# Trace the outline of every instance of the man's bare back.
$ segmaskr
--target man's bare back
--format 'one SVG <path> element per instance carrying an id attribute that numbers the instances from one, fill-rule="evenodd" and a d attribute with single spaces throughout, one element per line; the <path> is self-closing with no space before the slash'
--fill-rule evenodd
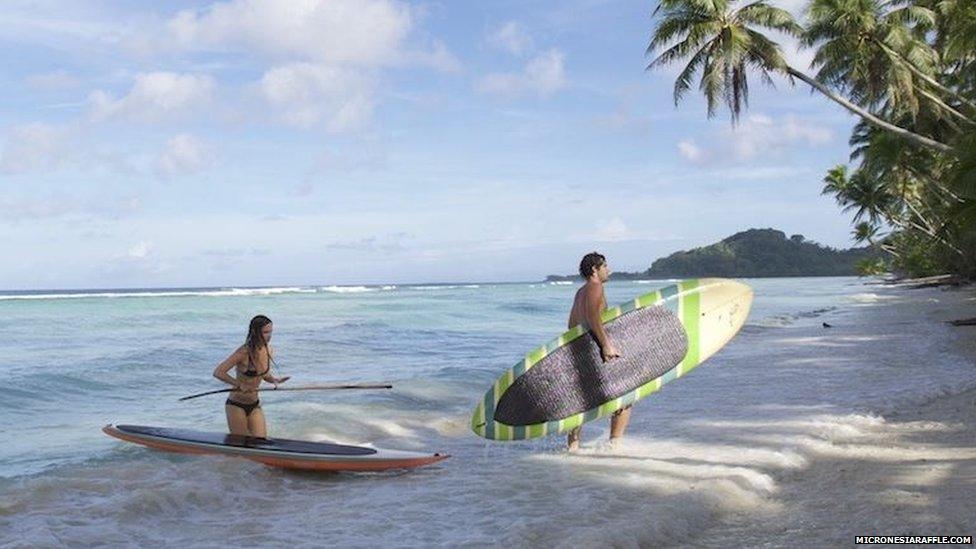
<path id="1" fill-rule="evenodd" d="M 601 311 L 607 309 L 607 303 L 602 290 L 602 283 L 595 283 L 600 286 L 598 289 L 593 287 L 594 283 L 588 280 L 582 287 L 577 290 L 569 317 L 567 327 L 571 328 L 586 321 L 586 302 L 591 292 L 598 291 L 600 295 L 600 302 L 599 306 Z"/>

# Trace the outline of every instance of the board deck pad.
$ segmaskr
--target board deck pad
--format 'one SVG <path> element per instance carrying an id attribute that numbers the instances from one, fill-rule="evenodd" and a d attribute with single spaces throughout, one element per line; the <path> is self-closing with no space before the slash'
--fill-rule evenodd
<path id="1" fill-rule="evenodd" d="M 187 454 L 214 455 L 247 459 L 270 466 L 287 469 L 337 472 L 342 471 L 383 471 L 393 469 L 408 469 L 432 464 L 450 458 L 448 454 L 408 451 L 320 442 L 273 438 L 263 438 L 162 427 L 107 424 L 101 431 L 112 437 L 158 450 Z"/>
<path id="2" fill-rule="evenodd" d="M 723 347 L 744 325 L 752 305 L 753 291 L 746 284 L 723 278 L 703 278 L 678 281 L 601 312 L 600 321 L 622 357 L 602 363 L 597 342 L 586 324 L 576 325 L 549 342 L 529 352 L 493 382 L 476 406 L 471 418 L 471 429 L 476 435 L 492 440 L 510 441 L 537 438 L 566 432 L 587 422 L 608 416 L 660 390 L 662 386 L 689 373 Z"/>
<path id="3" fill-rule="evenodd" d="M 687 353 L 688 343 L 685 331 L 676 315 L 664 306 L 652 306 L 628 312 L 603 325 L 621 357 L 603 363 L 596 338 L 589 332 L 550 353 L 514 382 L 504 393 L 495 407 L 494 420 L 508 425 L 523 426 L 556 420 L 590 410 L 630 392 L 676 367 Z"/>
<path id="4" fill-rule="evenodd" d="M 280 452 L 300 454 L 357 456 L 376 454 L 378 452 L 373 448 L 286 439 L 262 438 L 180 429 L 165 428 L 129 425 L 115 425 L 116 429 L 125 433 L 140 435 L 147 435 L 171 440 L 179 442 L 190 442 L 230 447 L 269 450 Z"/>

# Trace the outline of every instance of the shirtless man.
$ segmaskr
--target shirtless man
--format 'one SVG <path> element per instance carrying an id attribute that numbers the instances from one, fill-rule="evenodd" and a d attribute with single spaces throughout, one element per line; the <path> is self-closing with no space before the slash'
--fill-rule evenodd
<path id="1" fill-rule="evenodd" d="M 610 270 L 604 256 L 593 251 L 582 258 L 579 268 L 580 275 L 586 280 L 585 284 L 577 291 L 568 321 L 568 327 L 571 328 L 582 323 L 586 324 L 599 345 L 602 361 L 606 362 L 620 356 L 606 332 L 601 321 L 601 312 L 607 308 L 603 285 L 610 278 Z M 630 418 L 631 408 L 628 406 L 614 413 L 611 419 L 610 443 L 615 444 L 622 437 Z M 579 450 L 581 427 L 577 427 L 568 433 L 568 451 L 573 452 Z"/>

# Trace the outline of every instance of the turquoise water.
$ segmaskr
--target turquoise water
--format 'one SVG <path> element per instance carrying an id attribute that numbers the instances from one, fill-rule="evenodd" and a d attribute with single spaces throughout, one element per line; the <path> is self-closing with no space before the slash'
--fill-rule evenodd
<path id="1" fill-rule="evenodd" d="M 0 294 L 0 371 L 5 379 L 1 409 L 5 444 L 0 445 L 0 532 L 7 531 L 5 546 L 107 543 L 263 544 L 270 543 L 361 545 L 491 544 L 506 540 L 530 544 L 547 542 L 544 514 L 583 508 L 617 492 L 584 467 L 574 476 L 574 461 L 548 463 L 562 456 L 562 438 L 503 444 L 485 442 L 468 432 L 469 414 L 489 383 L 525 353 L 562 332 L 576 284 L 523 283 L 462 285 L 9 293 Z M 856 325 L 866 310 L 883 303 L 890 291 L 857 278 L 746 280 L 756 291 L 756 301 L 744 331 L 703 367 L 638 405 L 629 435 L 635 440 L 685 436 L 687 417 L 734 417 L 759 404 L 853 411 L 876 408 L 895 398 L 920 398 L 971 379 L 973 373 L 949 360 L 936 376 L 921 378 L 904 394 L 906 370 L 894 391 L 875 391 L 894 376 L 886 370 L 857 377 L 844 368 L 821 372 L 815 385 L 808 382 L 820 351 L 788 340 L 821 335 L 823 320 L 842 327 Z M 248 320 L 258 312 L 272 317 L 280 373 L 292 376 L 291 384 L 342 382 L 391 382 L 394 390 L 266 394 L 263 399 L 271 436 L 376 445 L 385 448 L 447 452 L 454 456 L 444 464 L 411 472 L 325 475 L 294 474 L 231 459 L 169 455 L 116 441 L 99 432 L 106 423 L 127 423 L 222 431 L 225 427 L 221 394 L 178 403 L 180 396 L 221 387 L 210 373 L 243 339 Z M 609 303 L 624 302 L 666 282 L 613 282 L 606 287 Z M 586 446 L 596 449 L 606 433 L 606 422 L 596 422 L 583 433 Z"/>

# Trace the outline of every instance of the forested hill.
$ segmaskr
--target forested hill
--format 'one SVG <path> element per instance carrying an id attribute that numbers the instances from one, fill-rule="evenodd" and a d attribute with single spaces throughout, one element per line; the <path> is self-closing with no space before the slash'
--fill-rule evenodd
<path id="1" fill-rule="evenodd" d="M 854 248 L 846 250 L 838 250 L 806 240 L 801 234 L 787 238 L 784 232 L 773 229 L 750 229 L 733 235 L 715 244 L 686 251 L 680 251 L 654 261 L 650 268 L 642 272 L 628 273 L 614 273 L 611 279 L 627 279 L 644 278 L 655 279 L 715 276 L 720 277 L 781 277 L 804 276 L 852 276 L 857 274 L 856 263 L 875 255 L 869 248 Z M 578 278 L 571 276 L 549 276 L 546 280 L 564 280 Z"/>

